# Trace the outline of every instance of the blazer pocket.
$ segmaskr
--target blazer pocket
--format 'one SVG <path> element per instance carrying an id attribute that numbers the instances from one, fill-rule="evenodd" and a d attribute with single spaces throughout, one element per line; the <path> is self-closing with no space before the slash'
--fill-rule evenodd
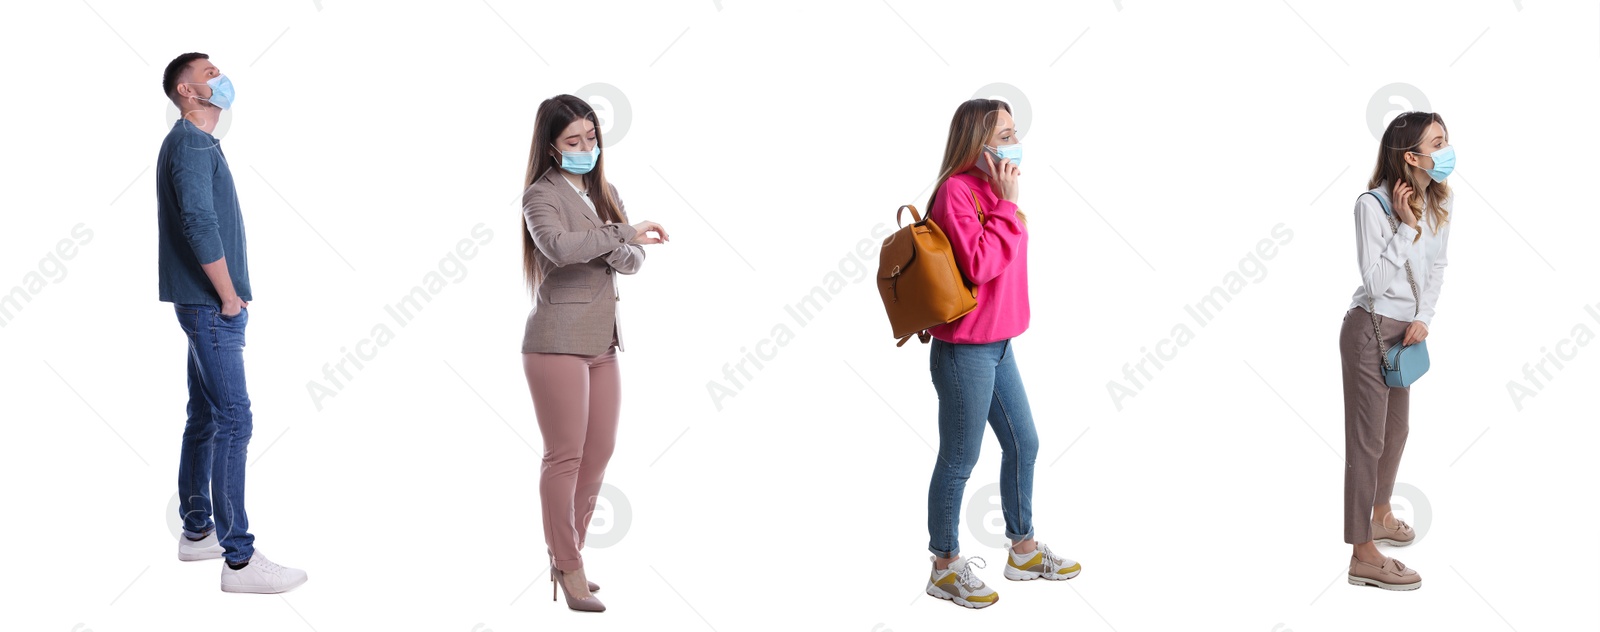
<path id="1" fill-rule="evenodd" d="M 591 286 L 555 286 L 550 289 L 550 302 L 554 304 L 567 303 L 591 303 L 597 291 Z"/>

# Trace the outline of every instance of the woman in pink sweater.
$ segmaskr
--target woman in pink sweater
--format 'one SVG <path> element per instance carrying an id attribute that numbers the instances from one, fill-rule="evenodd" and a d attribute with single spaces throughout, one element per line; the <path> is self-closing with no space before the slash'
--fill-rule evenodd
<path id="1" fill-rule="evenodd" d="M 1080 573 L 1080 564 L 1052 553 L 1048 546 L 1035 541 L 1031 518 L 1032 479 L 1038 445 L 1028 402 L 1016 364 L 1013 338 L 1026 330 L 1029 322 L 1026 218 L 1016 205 L 1022 148 L 1008 104 L 998 100 L 976 99 L 963 103 L 952 118 L 938 186 L 929 202 L 929 217 L 948 235 L 960 271 L 977 289 L 977 309 L 957 320 L 931 329 L 930 371 L 939 399 L 939 451 L 930 486 L 928 521 L 933 567 L 926 593 L 973 609 L 995 604 L 999 595 L 975 576 L 972 563 L 983 558 L 960 557 L 957 536 L 964 487 L 979 456 L 986 421 L 992 426 L 1003 451 L 1000 482 L 1003 514 L 1010 545 L 1004 575 L 1008 580 L 1068 579 Z"/>

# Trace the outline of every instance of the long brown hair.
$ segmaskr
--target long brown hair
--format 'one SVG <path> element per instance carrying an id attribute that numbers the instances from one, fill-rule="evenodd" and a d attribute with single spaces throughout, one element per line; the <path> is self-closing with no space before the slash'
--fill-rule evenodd
<path id="1" fill-rule="evenodd" d="M 551 168 L 559 168 L 560 159 L 553 145 L 559 135 L 573 122 L 580 119 L 586 119 L 595 124 L 596 146 L 604 148 L 602 132 L 593 108 L 584 100 L 575 96 L 563 94 L 544 100 L 537 110 L 527 169 L 524 180 L 524 191 Z M 583 185 L 595 207 L 596 214 L 605 222 L 626 223 L 626 217 L 611 193 L 604 174 L 605 154 L 602 150 L 593 169 L 582 176 Z M 535 291 L 542 280 L 542 274 L 539 262 L 544 256 L 538 249 L 524 221 L 519 222 L 523 239 L 524 278 L 531 291 Z"/>
<path id="2" fill-rule="evenodd" d="M 980 154 L 998 120 L 998 111 L 1012 112 L 1009 106 L 1005 101 L 979 98 L 966 101 L 958 107 L 950 123 L 946 147 L 936 185 L 928 201 L 926 209 L 930 212 L 942 186 L 951 176 L 968 170 L 981 158 Z M 1026 225 L 1026 216 L 1019 210 L 1016 216 Z"/>
<path id="3" fill-rule="evenodd" d="M 1414 191 L 1426 192 L 1426 209 L 1433 232 L 1437 234 L 1448 220 L 1450 212 L 1444 205 L 1452 191 L 1446 182 L 1435 182 L 1422 170 L 1413 168 L 1404 160 L 1407 153 L 1417 151 L 1430 124 L 1438 123 L 1448 139 L 1448 130 L 1441 116 L 1431 112 L 1405 112 L 1396 117 L 1385 130 L 1380 141 L 1380 148 L 1373 174 L 1368 183 L 1369 189 L 1379 187 L 1385 182 L 1392 184 L 1404 179 Z M 1423 195 L 1412 195 L 1408 206 L 1417 217 L 1423 217 L 1424 211 Z"/>

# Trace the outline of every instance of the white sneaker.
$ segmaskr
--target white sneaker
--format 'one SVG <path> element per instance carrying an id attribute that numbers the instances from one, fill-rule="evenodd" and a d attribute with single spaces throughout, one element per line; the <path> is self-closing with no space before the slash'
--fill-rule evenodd
<path id="1" fill-rule="evenodd" d="M 1022 581 L 1043 578 L 1051 580 L 1065 580 L 1077 576 L 1081 571 L 1081 567 L 1077 562 L 1055 555 L 1044 543 L 1039 543 L 1035 551 L 1024 554 L 1019 554 L 1013 550 L 1008 553 L 1008 563 L 1003 573 L 1007 580 Z"/>
<path id="2" fill-rule="evenodd" d="M 225 549 L 220 545 L 215 530 L 213 530 L 200 540 L 192 541 L 180 533 L 179 537 L 178 558 L 182 561 L 196 561 L 221 558 Z"/>
<path id="3" fill-rule="evenodd" d="M 223 592 L 269 594 L 285 592 L 304 583 L 308 578 L 305 571 L 279 565 L 266 558 L 260 551 L 256 551 L 243 569 L 235 570 L 224 564 L 221 574 L 221 588 Z"/>
<path id="4" fill-rule="evenodd" d="M 946 570 L 933 569 L 926 590 L 926 594 L 970 608 L 984 608 L 998 601 L 998 594 L 978 579 L 972 571 L 971 562 L 976 561 L 983 562 L 981 557 L 968 558 L 958 557 Z"/>

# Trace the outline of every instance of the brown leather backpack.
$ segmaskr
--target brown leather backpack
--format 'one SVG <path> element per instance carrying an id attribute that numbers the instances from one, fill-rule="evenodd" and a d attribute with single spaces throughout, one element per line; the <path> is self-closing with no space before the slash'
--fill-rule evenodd
<path id="1" fill-rule="evenodd" d="M 905 209 L 910 209 L 914 224 L 902 226 L 882 243 L 877 283 L 898 346 L 902 346 L 914 334 L 923 343 L 929 343 L 929 328 L 956 320 L 977 308 L 976 288 L 966 280 L 956 262 L 949 239 L 930 217 L 919 217 L 914 205 L 903 205 L 897 211 L 897 226 L 902 220 Z M 981 223 L 983 216 L 975 192 L 973 199 Z"/>

